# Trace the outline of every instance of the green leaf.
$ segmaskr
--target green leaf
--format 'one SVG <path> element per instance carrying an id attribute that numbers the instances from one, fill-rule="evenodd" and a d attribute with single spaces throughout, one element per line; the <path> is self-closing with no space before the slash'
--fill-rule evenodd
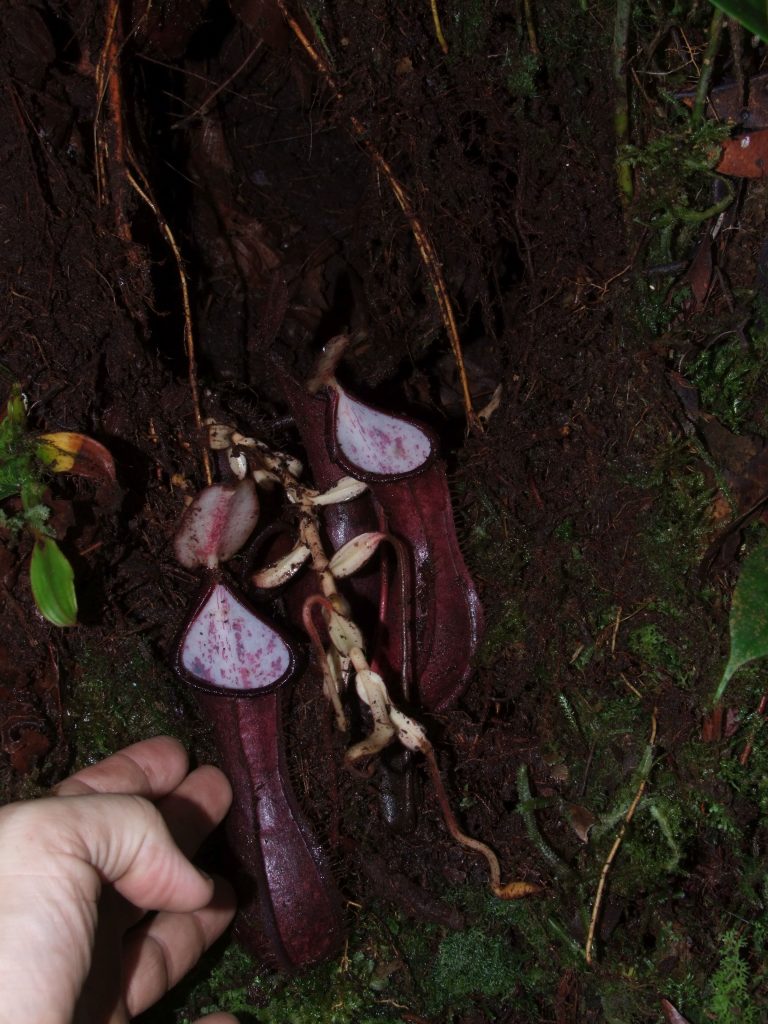
<path id="1" fill-rule="evenodd" d="M 77 612 L 77 603 L 74 585 L 74 574 L 70 564 L 53 538 L 37 536 L 31 559 L 30 576 L 33 595 L 38 608 L 45 619 L 58 626 L 71 626 L 76 624 Z"/>
<path id="2" fill-rule="evenodd" d="M 750 33 L 758 36 L 764 41 L 768 41 L 768 3 L 764 0 L 713 0 L 714 5 L 739 22 L 748 29 Z"/>
<path id="3" fill-rule="evenodd" d="M 731 677 L 743 664 L 768 655 L 768 541 L 764 541 L 761 545 L 751 552 L 742 565 L 741 573 L 733 594 L 730 616 L 730 630 L 731 646 L 729 658 L 715 696 L 715 704 L 720 700 Z"/>

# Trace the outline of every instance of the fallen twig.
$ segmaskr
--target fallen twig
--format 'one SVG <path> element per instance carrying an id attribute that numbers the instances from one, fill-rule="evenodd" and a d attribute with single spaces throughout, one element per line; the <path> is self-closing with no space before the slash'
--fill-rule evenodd
<path id="1" fill-rule="evenodd" d="M 652 761 L 657 729 L 656 709 L 653 710 L 651 725 L 651 732 L 648 745 L 640 767 L 641 780 L 635 795 L 620 827 L 619 832 L 612 846 L 601 872 L 592 912 L 585 948 L 585 958 L 588 965 L 593 963 L 593 952 L 594 938 L 609 870 L 617 854 L 626 833 L 627 829 L 633 818 L 645 790 Z"/>

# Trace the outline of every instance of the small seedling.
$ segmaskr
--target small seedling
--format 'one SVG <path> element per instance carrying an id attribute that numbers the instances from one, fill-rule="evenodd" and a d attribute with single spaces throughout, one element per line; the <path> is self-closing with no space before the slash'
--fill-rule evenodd
<path id="1" fill-rule="evenodd" d="M 49 474 L 66 473 L 111 481 L 115 479 L 114 463 L 108 451 L 96 441 L 81 434 L 66 432 L 35 435 L 28 428 L 26 401 L 18 384 L 12 389 L 0 421 L 0 524 L 14 535 L 26 530 L 34 540 L 30 564 L 30 583 L 35 602 L 42 616 L 57 627 L 73 626 L 77 618 L 77 601 L 71 564 L 60 548 L 49 524 L 50 509 L 47 500 Z"/>

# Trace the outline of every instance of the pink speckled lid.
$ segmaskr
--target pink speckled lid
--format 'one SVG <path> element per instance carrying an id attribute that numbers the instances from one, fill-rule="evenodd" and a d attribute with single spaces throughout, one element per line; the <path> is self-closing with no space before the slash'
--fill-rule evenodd
<path id="1" fill-rule="evenodd" d="M 207 588 L 184 630 L 177 652 L 177 668 L 185 676 L 206 689 L 212 688 L 239 695 L 271 689 L 286 680 L 294 671 L 296 660 L 294 652 L 282 634 L 252 611 L 223 581 L 217 580 Z"/>
<path id="2" fill-rule="evenodd" d="M 347 468 L 357 479 L 400 479 L 421 471 L 431 460 L 436 447 L 432 435 L 426 428 L 412 420 L 380 411 L 350 396 L 338 384 L 334 384 L 330 396 L 332 407 L 332 457 Z"/>

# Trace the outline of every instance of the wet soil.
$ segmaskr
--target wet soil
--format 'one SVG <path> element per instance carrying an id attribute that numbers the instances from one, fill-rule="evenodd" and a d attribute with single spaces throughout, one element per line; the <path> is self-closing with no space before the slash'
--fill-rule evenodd
<path id="1" fill-rule="evenodd" d="M 684 354 L 712 344 L 706 317 L 738 320 L 755 272 L 735 256 L 705 310 L 688 307 L 685 330 L 661 302 L 662 329 L 641 315 L 656 251 L 648 193 L 628 212 L 616 189 L 611 11 L 552 0 L 536 11 L 536 53 L 519 4 L 444 4 L 451 45 L 446 56 L 436 42 L 428 5 L 342 2 L 307 6 L 297 22 L 333 68 L 334 84 L 317 71 L 277 6 L 269 2 L 43 0 L 14 3 L 0 11 L 0 173 L 3 389 L 18 381 L 28 397 L 31 430 L 78 430 L 100 440 L 116 458 L 117 486 L 52 479 L 55 530 L 76 572 L 81 625 L 56 631 L 36 613 L 27 578 L 30 539 L 0 536 L 0 785 L 6 800 L 37 791 L 91 758 L 163 727 L 182 735 L 199 757 L 216 757 L 205 725 L 166 666 L 197 579 L 174 561 L 170 544 L 186 499 L 204 484 L 203 438 L 195 423 L 179 266 L 185 268 L 202 413 L 299 452 L 271 367 L 275 356 L 299 376 L 309 373 L 323 344 L 342 331 L 356 334 L 340 373 L 353 390 L 432 424 L 443 440 L 460 540 L 486 609 L 487 635 L 470 688 L 458 707 L 426 721 L 466 830 L 493 843 L 507 876 L 539 884 L 567 943 L 584 946 L 585 918 L 608 846 L 585 844 L 591 821 L 627 807 L 655 720 L 659 793 L 703 799 L 701 732 L 727 633 L 727 596 L 736 548 L 700 576 L 699 561 L 717 531 L 712 503 L 731 456 L 707 446 L 668 379 Z M 422 1018 L 413 982 L 398 993 L 404 1020 L 658 1020 L 665 981 L 692 969 L 711 974 L 719 905 L 737 901 L 733 849 L 720 850 L 722 835 L 688 821 L 685 840 L 666 840 L 658 818 L 645 817 L 648 842 L 615 876 L 597 937 L 615 956 L 599 983 L 575 981 L 569 951 L 549 936 L 550 975 L 533 995 L 487 994 L 453 1016 L 447 1008 Z M 416 832 L 398 836 L 382 824 L 375 782 L 350 776 L 312 669 L 286 698 L 287 746 L 297 798 L 327 847 L 351 907 L 383 905 L 428 926 L 461 931 L 473 914 L 440 899 L 447 891 L 484 884 L 484 869 L 449 839 L 426 786 Z M 484 431 L 467 433 L 454 361 L 411 227 L 367 145 L 384 155 L 433 241 L 456 313 L 475 406 L 482 409 L 501 385 L 500 400 Z M 643 951 L 653 966 L 629 1010 L 616 1010 L 622 968 Z M 684 841 L 683 863 L 654 891 L 653 865 Z M 733 811 L 759 851 L 766 840 L 748 798 Z M 759 193 L 740 224 L 754 254 L 764 213 Z M 731 808 L 732 792 L 711 777 L 706 801 Z M 665 919 L 654 900 L 676 888 L 685 895 Z M 680 243 L 678 281 L 698 243 L 693 231 Z M 650 69 L 652 25 L 638 27 Z"/>

